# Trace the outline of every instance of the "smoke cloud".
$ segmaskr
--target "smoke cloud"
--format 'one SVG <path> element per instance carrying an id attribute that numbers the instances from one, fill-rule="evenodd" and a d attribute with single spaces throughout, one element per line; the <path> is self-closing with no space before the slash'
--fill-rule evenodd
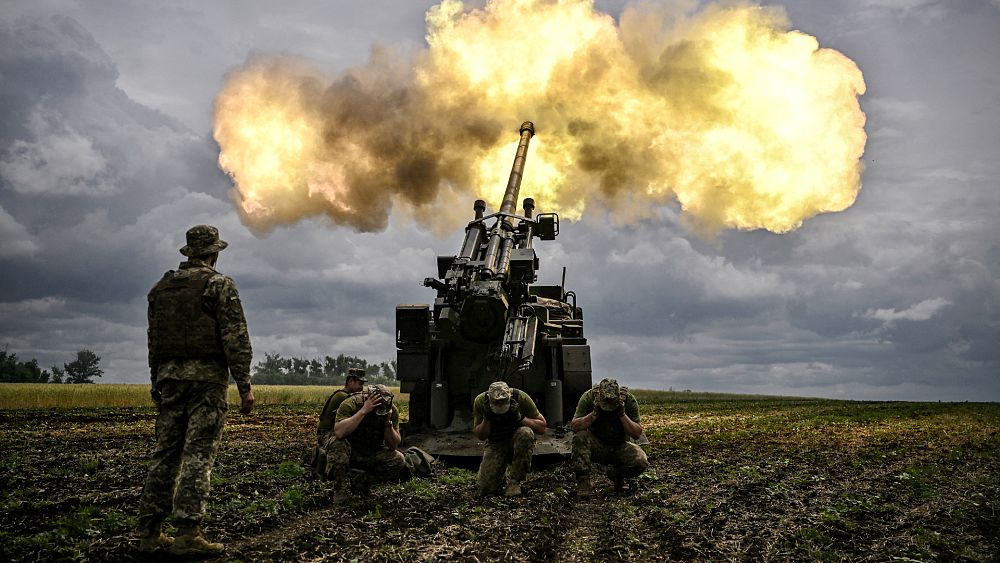
<path id="1" fill-rule="evenodd" d="M 469 201 L 451 216 L 451 228 L 466 219 L 474 197 L 498 206 L 507 182 L 521 121 L 534 121 L 537 133 L 528 157 L 520 195 L 534 197 L 540 211 L 555 211 L 567 219 L 579 219 L 588 205 L 601 205 L 623 221 L 676 201 L 692 227 L 708 234 L 727 228 L 789 232 L 814 215 L 849 208 L 860 189 L 861 159 L 866 139 L 858 98 L 866 89 L 861 72 L 850 59 L 791 27 L 781 8 L 747 5 L 708 6 L 696 12 L 694 3 L 628 6 L 617 22 L 587 0 L 493 0 L 481 9 L 467 9 L 459 0 L 444 0 L 427 12 L 427 48 L 407 55 L 383 46 L 374 49 L 369 63 L 330 78 L 307 61 L 285 56 L 257 56 L 229 74 L 216 102 L 215 137 L 221 148 L 219 164 L 234 180 L 233 196 L 245 224 L 258 232 L 319 215 L 364 232 L 384 229 L 393 208 L 411 213 L 425 226 L 441 219 L 431 206 Z"/>

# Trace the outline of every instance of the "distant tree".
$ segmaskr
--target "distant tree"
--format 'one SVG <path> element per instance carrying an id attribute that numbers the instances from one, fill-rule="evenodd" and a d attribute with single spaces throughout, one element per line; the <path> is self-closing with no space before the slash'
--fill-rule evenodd
<path id="1" fill-rule="evenodd" d="M 36 359 L 25 362 L 18 361 L 16 353 L 7 352 L 6 346 L 0 353 L 0 382 L 46 383 L 50 377 L 48 371 L 41 370 Z"/>
<path id="2" fill-rule="evenodd" d="M 64 382 L 65 371 L 61 368 L 57 366 L 52 366 L 51 368 L 52 372 L 49 381 L 51 383 L 60 384 Z"/>
<path id="3" fill-rule="evenodd" d="M 323 373 L 324 377 L 333 377 L 337 375 L 336 366 L 336 360 L 332 356 L 326 355 L 323 362 Z"/>
<path id="4" fill-rule="evenodd" d="M 9 353 L 5 347 L 0 353 L 0 382 L 15 382 L 16 378 L 17 358 L 15 353 Z"/>
<path id="5" fill-rule="evenodd" d="M 101 358 L 88 349 L 77 351 L 77 359 L 70 363 L 64 365 L 67 383 L 94 383 L 93 379 L 96 377 L 102 377 L 104 371 L 98 366 Z"/>
<path id="6" fill-rule="evenodd" d="M 28 362 L 21 363 L 18 367 L 18 371 L 21 381 L 36 383 L 48 383 L 49 375 L 48 371 L 41 369 L 38 364 L 37 359 L 33 359 Z"/>
<path id="7" fill-rule="evenodd" d="M 283 361 L 280 354 L 275 354 L 265 353 L 265 359 L 258 362 L 254 369 L 257 375 L 273 376 L 282 375 L 282 365 Z"/>
<path id="8" fill-rule="evenodd" d="M 338 386 L 344 384 L 347 371 L 352 367 L 359 367 L 365 370 L 369 383 L 373 384 L 380 383 L 392 385 L 399 384 L 395 380 L 395 362 L 370 363 L 365 359 L 341 354 L 336 357 L 324 356 L 323 359 L 283 358 L 278 354 L 265 353 L 265 359 L 257 363 L 253 369 L 253 381 L 258 384 L 289 385 L 323 385 Z"/>
<path id="9" fill-rule="evenodd" d="M 304 377 L 308 376 L 309 361 L 305 359 L 299 358 L 292 358 L 292 368 L 289 372 L 298 376 Z"/>
<path id="10" fill-rule="evenodd" d="M 386 379 L 391 380 L 396 380 L 396 368 L 397 364 L 396 359 L 388 362 L 384 362 L 381 364 L 382 370 L 382 374 Z"/>

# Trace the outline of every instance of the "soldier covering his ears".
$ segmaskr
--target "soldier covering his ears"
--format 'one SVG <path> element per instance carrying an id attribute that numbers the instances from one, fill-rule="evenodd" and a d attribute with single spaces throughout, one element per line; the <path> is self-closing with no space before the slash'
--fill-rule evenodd
<path id="1" fill-rule="evenodd" d="M 317 444 L 314 448 L 312 459 L 312 464 L 314 472 L 323 477 L 328 477 L 330 473 L 329 461 L 327 450 L 337 438 L 334 432 L 334 428 L 339 407 L 346 399 L 355 393 L 363 392 L 363 386 L 366 381 L 366 371 L 361 368 L 349 368 L 344 387 L 337 390 L 327 398 L 320 416 L 319 423 L 317 427 Z"/>
<path id="2" fill-rule="evenodd" d="M 346 485 L 348 469 L 358 469 L 366 472 L 366 479 L 359 483 L 362 496 L 368 493 L 367 487 L 370 482 L 382 482 L 398 479 L 405 464 L 404 455 L 398 450 L 401 440 L 398 409 L 393 403 L 393 393 L 384 385 L 369 386 L 369 393 L 355 393 L 343 401 L 337 411 L 333 432 L 336 438 L 327 448 L 327 467 L 336 491 L 342 491 Z"/>
<path id="3" fill-rule="evenodd" d="M 625 480 L 634 478 L 644 472 L 648 466 L 648 460 L 644 451 L 635 442 L 642 434 L 638 403 L 634 396 L 614 379 L 606 378 L 582 395 L 570 425 L 575 432 L 572 443 L 571 463 L 578 479 L 577 494 L 579 498 L 586 498 L 592 495 L 592 463 L 608 464 L 611 468 L 608 475 L 614 483 L 616 491 L 622 490 Z"/>
<path id="4" fill-rule="evenodd" d="M 503 485 L 504 471 L 510 466 L 508 483 L 504 492 L 506 496 L 520 496 L 521 484 L 526 477 L 535 444 L 535 435 L 546 433 L 546 421 L 529 395 L 521 390 L 511 388 L 504 382 L 493 382 L 486 391 L 475 397 L 473 405 L 473 432 L 477 438 L 487 441 L 478 475 L 479 494 L 484 495 L 498 492 Z"/>

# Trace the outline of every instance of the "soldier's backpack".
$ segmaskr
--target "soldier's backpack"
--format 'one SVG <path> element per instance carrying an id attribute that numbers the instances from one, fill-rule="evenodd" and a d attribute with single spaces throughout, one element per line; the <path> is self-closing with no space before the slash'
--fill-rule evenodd
<path id="1" fill-rule="evenodd" d="M 403 479 L 430 476 L 433 472 L 432 466 L 436 461 L 429 453 L 415 446 L 411 446 L 402 451 L 405 463 Z M 315 445 L 311 450 L 308 456 L 307 464 L 310 468 L 313 476 L 322 479 L 329 479 L 327 472 L 327 457 L 325 449 Z"/>
<path id="2" fill-rule="evenodd" d="M 430 476 L 433 471 L 432 466 L 436 460 L 427 452 L 415 446 L 411 446 L 403 450 L 405 465 L 405 470 L 409 475 L 409 477 L 423 477 Z"/>
<path id="3" fill-rule="evenodd" d="M 307 457 L 307 464 L 310 468 L 313 476 L 322 479 L 327 479 L 326 468 L 327 455 L 325 449 L 317 445 L 314 445 Z"/>

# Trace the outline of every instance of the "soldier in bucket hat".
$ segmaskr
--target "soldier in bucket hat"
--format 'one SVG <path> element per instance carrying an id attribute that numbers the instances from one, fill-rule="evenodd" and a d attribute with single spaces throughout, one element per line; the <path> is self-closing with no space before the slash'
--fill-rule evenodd
<path id="1" fill-rule="evenodd" d="M 186 245 L 180 249 L 180 253 L 187 257 L 208 257 L 221 251 L 228 247 L 228 243 L 220 239 L 218 229 L 209 225 L 198 225 L 188 230 L 186 234 Z"/>
<path id="2" fill-rule="evenodd" d="M 581 396 L 574 417 L 569 425 L 575 432 L 572 443 L 571 465 L 578 478 L 577 491 L 578 498 L 586 498 L 592 495 L 592 463 L 601 463 L 612 467 L 608 473 L 618 491 L 623 490 L 625 480 L 637 477 L 648 467 L 648 460 L 644 451 L 633 441 L 640 438 L 643 432 L 640 420 L 638 403 L 634 396 L 614 379 L 606 378 Z"/>
<path id="3" fill-rule="evenodd" d="M 405 456 L 398 450 L 401 440 L 399 429 L 399 410 L 393 402 L 394 396 L 391 390 L 384 385 L 371 385 L 366 393 L 355 393 L 343 401 L 337 411 L 333 433 L 336 438 L 327 448 L 327 466 L 329 476 L 334 483 L 335 496 L 339 498 L 347 483 L 348 469 L 358 469 L 365 472 L 365 478 L 356 480 L 353 484 L 363 496 L 368 494 L 368 485 L 373 482 L 384 482 L 398 479 L 405 464 Z"/>
<path id="4" fill-rule="evenodd" d="M 209 491 L 211 470 L 221 437 L 228 407 L 226 395 L 230 377 L 236 381 L 241 400 L 241 412 L 249 415 L 255 402 L 250 383 L 252 349 L 240 298 L 233 280 L 214 269 L 220 251 L 228 246 L 214 226 L 198 225 L 186 231 L 186 245 L 179 250 L 188 259 L 175 270 L 168 271 L 148 294 L 148 354 L 151 377 L 151 396 L 158 409 L 156 424 L 156 444 L 139 504 L 139 550 L 144 553 L 166 548 L 175 555 L 217 555 L 223 552 L 223 544 L 206 541 L 200 528 Z M 175 541 L 162 533 L 162 523 L 172 511 L 179 534 Z"/>
<path id="5" fill-rule="evenodd" d="M 504 473 L 509 464 L 509 480 L 504 492 L 505 496 L 521 496 L 521 484 L 526 478 L 535 444 L 535 434 L 545 434 L 547 423 L 529 395 L 521 390 L 509 387 L 507 383 L 499 381 L 491 384 L 486 392 L 479 394 L 473 401 L 473 433 L 479 440 L 487 440 L 478 475 L 478 489 L 481 496 L 498 492 L 503 487 Z"/>

